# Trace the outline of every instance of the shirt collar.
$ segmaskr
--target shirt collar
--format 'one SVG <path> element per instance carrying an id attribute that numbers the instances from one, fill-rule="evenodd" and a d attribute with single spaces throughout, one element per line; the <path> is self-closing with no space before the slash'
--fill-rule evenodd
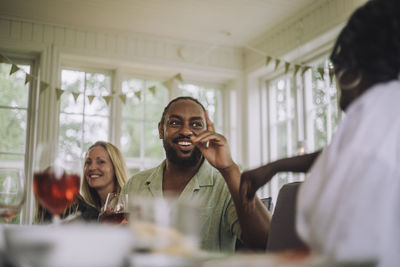
<path id="1" fill-rule="evenodd" d="M 216 171 L 209 163 L 207 160 L 204 160 L 196 174 L 192 178 L 183 191 L 188 191 L 188 190 L 192 192 L 206 186 L 213 186 L 214 184 L 213 176 L 213 172 Z M 148 177 L 145 182 L 151 192 L 153 196 L 157 196 L 162 197 L 162 184 L 163 174 L 166 162 L 165 159 Z"/>

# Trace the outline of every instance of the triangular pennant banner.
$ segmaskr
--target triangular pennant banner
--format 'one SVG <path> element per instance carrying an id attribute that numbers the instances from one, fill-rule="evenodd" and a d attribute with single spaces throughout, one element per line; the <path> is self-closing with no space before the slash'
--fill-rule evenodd
<path id="1" fill-rule="evenodd" d="M 88 96 L 89 104 L 91 104 L 92 103 L 95 97 L 94 95 L 88 95 L 87 98 Z"/>
<path id="2" fill-rule="evenodd" d="M 296 75 L 299 70 L 301 66 L 297 64 L 296 64 L 294 68 L 294 75 Z"/>
<path id="3" fill-rule="evenodd" d="M 171 89 L 172 89 L 174 80 L 172 79 L 168 79 L 170 80 L 165 81 L 162 83 L 166 88 Z"/>
<path id="4" fill-rule="evenodd" d="M 103 98 L 105 101 L 107 105 L 109 105 L 112 98 L 112 96 L 110 95 L 108 96 L 103 96 Z"/>
<path id="5" fill-rule="evenodd" d="M 321 67 L 317 69 L 318 72 L 323 80 L 324 80 L 324 68 Z"/>
<path id="6" fill-rule="evenodd" d="M 74 96 L 75 103 L 76 103 L 78 98 L 80 94 L 81 93 L 72 92 L 73 98 Z"/>
<path id="7" fill-rule="evenodd" d="M 272 59 L 272 57 L 268 56 L 267 55 L 266 60 L 265 66 L 268 66 Z"/>
<path id="8" fill-rule="evenodd" d="M 126 94 L 120 94 L 119 97 L 120 98 L 122 103 L 125 104 L 126 104 Z"/>
<path id="9" fill-rule="evenodd" d="M 41 81 L 40 84 L 40 92 L 42 92 L 48 88 L 49 84 L 45 82 Z"/>
<path id="10" fill-rule="evenodd" d="M 0 55 L 0 63 L 7 63 L 8 61 L 6 57 L 1 54 Z"/>
<path id="11" fill-rule="evenodd" d="M 26 74 L 25 79 L 25 84 L 29 83 L 27 82 L 31 82 L 35 79 L 34 78 L 32 75 L 28 74 Z"/>
<path id="12" fill-rule="evenodd" d="M 138 91 L 134 93 L 136 97 L 140 100 L 141 100 L 141 91 Z"/>
<path id="13" fill-rule="evenodd" d="M 312 67 L 308 66 L 304 66 L 302 71 L 301 74 L 303 76 L 307 70 L 308 70 Z"/>
<path id="14" fill-rule="evenodd" d="M 16 65 L 14 64 L 13 63 L 10 71 L 10 74 L 8 75 L 11 75 L 19 70 L 19 67 Z"/>
<path id="15" fill-rule="evenodd" d="M 276 59 L 275 62 L 275 66 L 274 70 L 276 71 L 281 61 L 280 59 Z"/>
<path id="16" fill-rule="evenodd" d="M 333 82 L 334 73 L 334 69 L 333 68 L 329 68 L 329 74 L 330 84 L 334 83 Z"/>
<path id="17" fill-rule="evenodd" d="M 150 92 L 151 92 L 153 96 L 156 94 L 156 86 L 152 86 L 148 88 Z"/>
<path id="18" fill-rule="evenodd" d="M 55 88 L 56 90 L 56 94 L 57 100 L 61 100 L 60 99 L 61 96 L 64 92 L 65 91 L 59 88 Z"/>
<path id="19" fill-rule="evenodd" d="M 287 74 L 289 70 L 290 66 L 290 63 L 289 62 L 285 62 L 285 74 Z"/>
<path id="20" fill-rule="evenodd" d="M 178 81 L 183 82 L 183 79 L 181 73 L 179 73 L 175 75 L 174 78 L 175 79 L 180 80 Z"/>

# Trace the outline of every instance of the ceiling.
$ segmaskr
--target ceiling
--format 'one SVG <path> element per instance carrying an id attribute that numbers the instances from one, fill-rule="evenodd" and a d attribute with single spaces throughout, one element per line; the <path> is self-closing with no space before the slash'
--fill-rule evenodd
<path id="1" fill-rule="evenodd" d="M 0 16 L 15 17 L 48 23 L 93 29 L 98 29 L 129 33 L 136 33 L 181 40 L 193 41 L 212 44 L 236 46 L 244 46 L 262 34 L 307 8 L 320 0 L 0 0 Z"/>

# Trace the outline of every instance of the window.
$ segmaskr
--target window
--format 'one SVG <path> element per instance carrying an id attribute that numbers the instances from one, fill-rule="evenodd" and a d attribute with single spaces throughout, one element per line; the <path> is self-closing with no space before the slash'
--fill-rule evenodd
<path id="1" fill-rule="evenodd" d="M 296 91 L 293 85 L 293 75 L 285 75 L 284 77 L 271 81 L 269 85 L 269 122 L 270 120 L 269 132 L 271 140 L 270 145 L 270 155 L 271 161 L 282 158 L 295 155 L 297 152 L 297 126 L 295 106 L 296 96 Z M 294 175 L 291 173 L 278 173 L 277 177 L 274 178 L 271 183 L 272 191 L 277 192 L 282 185 L 290 181 L 294 181 Z"/>
<path id="2" fill-rule="evenodd" d="M 340 118 L 340 114 L 337 103 L 337 92 L 335 83 L 333 80 L 331 67 L 327 59 L 323 59 L 318 62 L 309 70 L 303 73 L 282 75 L 272 80 L 266 81 L 266 93 L 261 91 L 261 107 L 267 107 L 264 112 L 268 114 L 262 116 L 262 130 L 264 138 L 262 146 L 265 151 L 263 151 L 263 162 L 267 163 L 278 159 L 318 150 L 326 146 L 330 141 L 332 136 L 336 129 Z M 272 196 L 275 201 L 281 186 L 287 183 L 304 179 L 304 175 L 289 173 L 279 173 L 258 193 L 260 197 Z"/>
<path id="3" fill-rule="evenodd" d="M 335 80 L 330 74 L 332 71 L 332 67 L 327 59 L 316 65 L 305 77 L 307 86 L 306 87 L 307 102 L 306 103 L 307 132 L 308 136 L 307 141 L 307 146 L 309 151 L 315 151 L 323 148 L 329 143 L 337 127 L 340 117 L 340 110 L 338 106 L 336 85 Z"/>
<path id="4" fill-rule="evenodd" d="M 110 96 L 111 79 L 110 75 L 102 73 L 87 72 L 83 71 L 63 69 L 61 73 L 62 88 L 64 92 L 61 96 L 60 102 L 59 147 L 60 152 L 65 154 L 65 156 L 71 155 L 81 157 L 93 143 L 99 140 L 109 141 L 109 134 L 110 109 L 103 96 Z"/>
<path id="5" fill-rule="evenodd" d="M 159 163 L 164 157 L 164 150 L 161 140 L 159 139 L 158 126 L 164 108 L 168 102 L 168 91 L 160 82 L 137 79 L 129 79 L 122 82 L 122 93 L 126 95 L 126 104 L 122 106 L 122 116 L 120 144 L 121 144 L 121 150 L 125 158 L 129 171 L 131 175 L 139 171 L 153 167 Z"/>
<path id="6" fill-rule="evenodd" d="M 2 130 L 0 132 L 0 168 L 11 168 L 20 169 L 26 176 L 29 172 L 24 168 L 28 168 L 25 164 L 28 152 L 28 147 L 27 140 L 29 140 L 33 130 L 28 127 L 34 119 L 34 114 L 29 113 L 32 107 L 30 103 L 35 102 L 30 100 L 35 98 L 34 88 L 31 83 L 25 83 L 26 74 L 31 74 L 33 66 L 33 61 L 29 60 L 14 58 L 10 59 L 21 69 L 10 76 L 12 64 L 6 62 L 0 63 L 0 125 Z M 10 223 L 21 223 L 22 211 Z M 0 179 L 0 192 L 7 181 Z M 27 176 L 24 180 L 27 181 Z"/>

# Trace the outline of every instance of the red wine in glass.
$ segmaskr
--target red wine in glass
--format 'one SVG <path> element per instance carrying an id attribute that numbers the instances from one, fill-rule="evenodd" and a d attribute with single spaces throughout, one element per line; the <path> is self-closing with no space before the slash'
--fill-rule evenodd
<path id="1" fill-rule="evenodd" d="M 99 215 L 99 222 L 103 223 L 112 224 L 119 224 L 127 220 L 128 216 L 128 213 L 124 212 L 118 212 L 106 211 Z"/>
<path id="2" fill-rule="evenodd" d="M 107 194 L 106 200 L 98 219 L 99 222 L 111 224 L 119 224 L 123 222 L 127 221 L 128 217 L 127 209 L 128 201 L 128 194 L 123 194 L 111 192 Z"/>
<path id="3" fill-rule="evenodd" d="M 37 199 L 42 206 L 50 211 L 54 216 L 58 216 L 62 215 L 66 208 L 67 208 L 73 203 L 75 196 L 79 193 L 80 183 L 80 176 L 77 174 L 68 174 L 62 169 L 47 168 L 47 169 L 41 172 L 36 172 L 34 175 L 34 179 L 33 184 L 34 188 L 34 192 Z"/>

